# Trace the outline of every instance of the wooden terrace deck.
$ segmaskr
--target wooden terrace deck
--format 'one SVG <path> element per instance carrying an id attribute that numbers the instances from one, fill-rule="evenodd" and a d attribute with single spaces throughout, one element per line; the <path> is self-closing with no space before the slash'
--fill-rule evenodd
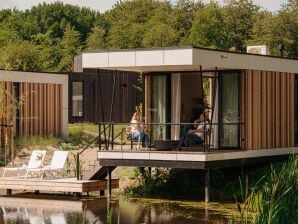
<path id="1" fill-rule="evenodd" d="M 12 190 L 22 190 L 35 191 L 58 192 L 63 192 L 82 193 L 98 191 L 107 189 L 107 180 L 76 180 L 75 178 L 43 179 L 35 178 L 25 179 L 13 177 L 7 177 L 0 180 L 0 189 L 4 189 L 9 190 L 8 192 Z M 111 188 L 119 188 L 119 179 L 113 179 Z"/>
<path id="2" fill-rule="evenodd" d="M 294 154 L 298 154 L 298 147 L 291 147 L 289 148 L 261 149 L 255 150 L 215 150 L 208 152 L 202 152 L 202 150 L 196 151 L 158 151 L 154 150 L 150 151 L 141 151 L 131 150 L 133 151 L 103 150 L 98 152 L 98 158 L 100 166 L 129 166 L 152 167 L 186 168 L 187 169 L 213 169 L 227 167 L 233 167 L 273 162 L 274 161 L 283 160 Z"/>

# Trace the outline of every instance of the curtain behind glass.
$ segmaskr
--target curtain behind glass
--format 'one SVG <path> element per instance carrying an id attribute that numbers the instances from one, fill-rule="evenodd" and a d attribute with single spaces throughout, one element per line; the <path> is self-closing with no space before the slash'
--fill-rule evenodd
<path id="1" fill-rule="evenodd" d="M 172 114 L 171 118 L 171 122 L 175 124 L 176 124 L 180 123 L 181 107 L 181 86 L 180 73 L 174 73 L 173 72 L 171 81 L 172 97 L 171 106 L 172 106 L 171 110 L 172 110 L 171 114 Z M 171 128 L 171 139 L 175 140 L 179 140 L 180 136 L 180 126 L 178 125 L 172 125 Z"/>
<path id="2" fill-rule="evenodd" d="M 238 94 L 239 96 L 238 89 L 238 74 L 225 74 L 221 76 L 221 88 L 221 97 L 222 101 L 221 104 L 222 108 L 221 113 L 221 119 L 222 125 L 220 137 L 221 137 L 220 142 L 222 147 L 238 147 L 238 124 L 229 124 L 232 123 L 239 123 L 239 117 Z"/>
<path id="3" fill-rule="evenodd" d="M 166 115 L 167 113 L 166 108 L 167 104 L 166 99 L 167 101 L 166 92 L 166 76 L 152 76 L 151 79 L 151 122 L 154 123 L 166 123 Z M 166 139 L 166 129 L 167 129 L 165 125 L 157 125 L 153 127 L 152 126 L 153 133 L 152 131 L 152 136 L 154 140 L 161 139 Z"/>

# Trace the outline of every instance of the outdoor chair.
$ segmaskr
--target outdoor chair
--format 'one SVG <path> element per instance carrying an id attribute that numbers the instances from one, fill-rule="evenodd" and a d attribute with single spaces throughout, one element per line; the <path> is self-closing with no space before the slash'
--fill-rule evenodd
<path id="1" fill-rule="evenodd" d="M 128 125 L 125 130 L 126 139 L 130 141 L 130 146 L 132 151 L 134 143 L 134 142 L 137 143 L 137 149 L 140 147 L 141 143 L 140 141 L 139 143 L 139 140 L 132 137 L 131 127 L 132 126 Z"/>
<path id="2" fill-rule="evenodd" d="M 52 224 L 66 224 L 67 222 L 65 218 L 65 217 L 64 213 L 54 213 L 50 215 L 51 223 Z"/>
<path id="3" fill-rule="evenodd" d="M 29 165 L 25 165 L 18 167 L 4 167 L 3 169 L 3 173 L 2 178 L 4 178 L 7 171 L 14 171 L 18 173 L 18 175 L 17 177 L 19 178 L 21 174 L 21 171 L 25 171 L 28 169 L 34 169 L 42 167 L 44 159 L 46 154 L 46 150 L 33 150 L 29 161 L 28 164 Z"/>
<path id="4" fill-rule="evenodd" d="M 30 173 L 32 176 L 35 172 L 36 173 L 40 174 L 40 179 L 44 179 L 43 178 L 46 173 L 52 174 L 54 176 L 53 174 L 59 172 L 63 171 L 65 163 L 67 159 L 68 155 L 68 151 L 55 151 L 52 158 L 50 165 L 38 168 L 27 168 L 26 171 L 27 171 L 25 177 L 26 179 Z"/>

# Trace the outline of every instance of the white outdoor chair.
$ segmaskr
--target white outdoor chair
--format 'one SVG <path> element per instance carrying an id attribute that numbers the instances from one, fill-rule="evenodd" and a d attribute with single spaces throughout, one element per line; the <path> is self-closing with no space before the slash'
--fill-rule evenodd
<path id="1" fill-rule="evenodd" d="M 28 164 L 29 165 L 25 165 L 18 167 L 4 167 L 3 169 L 3 173 L 2 178 L 4 178 L 7 171 L 15 171 L 19 174 L 18 175 L 17 177 L 19 178 L 21 174 L 21 171 L 29 169 L 33 169 L 42 167 L 44 159 L 46 154 L 46 150 L 33 150 L 29 161 Z"/>
<path id="2" fill-rule="evenodd" d="M 39 173 L 41 174 L 40 179 L 44 179 L 43 178 L 46 172 L 51 174 L 63 171 L 65 163 L 67 159 L 68 155 L 68 151 L 55 151 L 52 158 L 50 165 L 45 166 L 40 168 L 27 168 L 26 171 L 27 171 L 25 177 L 26 179 L 29 174 L 33 175 L 33 173 Z"/>
<path id="3" fill-rule="evenodd" d="M 55 213 L 50 215 L 51 223 L 52 224 L 67 224 L 67 221 L 66 221 L 64 213 Z"/>

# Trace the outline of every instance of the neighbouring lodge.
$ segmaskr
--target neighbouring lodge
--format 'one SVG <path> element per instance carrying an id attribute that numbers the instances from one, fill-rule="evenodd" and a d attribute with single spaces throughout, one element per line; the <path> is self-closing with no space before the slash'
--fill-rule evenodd
<path id="1" fill-rule="evenodd" d="M 74 72 L 67 74 L 0 71 L 0 86 L 15 97 L 23 97 L 23 102 L 20 107 L 13 111 L 15 133 L 25 135 L 67 134 L 67 123 L 88 121 L 99 124 L 99 132 L 101 139 L 97 156 L 97 165 L 86 179 L 91 179 L 108 176 L 108 185 L 111 186 L 111 171 L 117 166 L 165 167 L 175 168 L 206 169 L 205 190 L 205 200 L 209 201 L 209 187 L 210 181 L 209 170 L 225 167 L 237 167 L 280 160 L 298 152 L 298 60 L 262 55 L 230 52 L 191 47 L 114 50 L 94 52 L 83 52 L 74 58 Z M 150 143 L 149 148 L 135 150 L 132 139 L 130 145 L 114 144 L 114 140 L 121 135 L 113 132 L 119 124 L 123 133 L 137 107 L 145 118 L 144 123 Z M 189 123 L 193 116 L 193 110 L 200 104 L 205 115 L 203 128 L 206 137 L 201 145 L 188 145 L 180 151 L 173 151 L 183 132 L 183 127 Z M 7 97 L 3 102 L 8 105 L 10 101 Z"/>

